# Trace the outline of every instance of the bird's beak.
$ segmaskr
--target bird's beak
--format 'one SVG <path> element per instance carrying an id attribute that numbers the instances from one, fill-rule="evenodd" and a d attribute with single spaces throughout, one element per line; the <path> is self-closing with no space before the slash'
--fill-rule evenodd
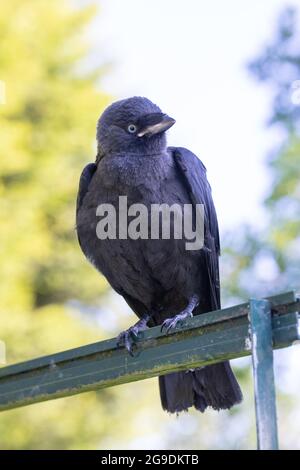
<path id="1" fill-rule="evenodd" d="M 146 136 L 150 137 L 156 134 L 164 132 L 174 125 L 176 121 L 172 118 L 165 114 L 161 113 L 153 113 L 143 116 L 139 121 L 139 128 L 138 137 L 142 137 Z"/>

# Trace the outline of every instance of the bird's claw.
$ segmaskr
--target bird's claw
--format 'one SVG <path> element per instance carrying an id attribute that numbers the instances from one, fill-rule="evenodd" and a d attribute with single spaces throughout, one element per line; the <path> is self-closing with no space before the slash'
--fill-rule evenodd
<path id="1" fill-rule="evenodd" d="M 173 329 L 178 326 L 183 324 L 184 320 L 188 318 L 193 316 L 191 312 L 187 311 L 188 312 L 183 312 L 175 316 L 176 317 L 166 319 L 162 324 L 161 329 L 161 331 L 162 333 L 165 328 L 167 334 Z"/>
<path id="2" fill-rule="evenodd" d="M 133 325 L 133 326 L 126 330 L 120 333 L 117 338 L 117 347 L 120 347 L 125 346 L 125 347 L 131 356 L 134 357 L 134 352 L 137 348 L 136 341 L 140 335 L 140 334 L 142 330 L 137 326 L 139 325 Z"/>

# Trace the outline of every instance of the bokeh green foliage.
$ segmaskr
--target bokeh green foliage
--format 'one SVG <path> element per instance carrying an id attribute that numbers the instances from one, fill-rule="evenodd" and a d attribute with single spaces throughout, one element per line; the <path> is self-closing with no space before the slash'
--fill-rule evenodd
<path id="1" fill-rule="evenodd" d="M 271 178 L 263 203 L 264 215 L 263 224 L 257 226 L 255 221 L 250 221 L 248 226 L 240 227 L 237 233 L 227 234 L 222 260 L 224 295 L 233 302 L 250 297 L 260 297 L 293 289 L 299 293 L 300 287 L 300 87 L 300 31 L 299 24 L 300 12 L 294 8 L 286 8 L 281 12 L 275 33 L 260 55 L 248 66 L 253 77 L 272 91 L 273 99 L 268 123 L 280 144 L 275 145 L 267 159 L 267 164 Z M 299 347 L 275 352 L 276 372 L 280 446 L 284 449 L 299 449 L 299 385 Z"/>
<path id="2" fill-rule="evenodd" d="M 9 0 L 0 0 L 0 79 L 6 83 L 6 103 L 0 106 L 0 205 L 0 339 L 6 342 L 8 364 L 95 341 L 102 337 L 102 332 L 73 312 L 68 302 L 80 294 L 81 302 L 94 302 L 106 289 L 106 283 L 85 260 L 78 246 L 75 231 L 75 205 L 78 180 L 83 166 L 94 159 L 95 122 L 110 98 L 98 90 L 102 67 L 87 71 L 80 64 L 90 51 L 85 29 L 95 14 L 94 6 L 75 8 L 74 3 L 66 0 Z M 114 402 L 115 391 L 98 394 L 93 393 L 75 397 L 72 401 L 65 399 L 2 413 L 0 417 L 0 448 L 45 448 L 96 447 L 101 437 L 114 422 L 114 416 L 107 403 Z"/>
<path id="3" fill-rule="evenodd" d="M 224 283 L 227 295 L 238 298 L 254 295 L 258 296 L 293 288 L 299 291 L 300 285 L 300 85 L 300 43 L 299 12 L 293 8 L 286 8 L 280 15 L 275 35 L 260 56 L 250 64 L 249 70 L 256 79 L 269 87 L 273 93 L 273 101 L 270 113 L 269 123 L 281 138 L 281 143 L 274 147 L 267 160 L 267 164 L 270 171 L 271 181 L 263 204 L 264 212 L 264 225 L 258 229 L 253 222 L 247 227 L 241 227 L 238 233 L 229 235 L 226 243 L 227 247 L 224 253 Z"/>

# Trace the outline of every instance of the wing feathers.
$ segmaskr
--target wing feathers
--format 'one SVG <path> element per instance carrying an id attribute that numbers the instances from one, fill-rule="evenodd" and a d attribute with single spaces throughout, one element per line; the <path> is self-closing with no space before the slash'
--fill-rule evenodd
<path id="1" fill-rule="evenodd" d="M 208 283 L 210 287 L 211 309 L 216 309 L 220 308 L 220 297 L 219 266 L 220 242 L 219 236 L 218 221 L 211 193 L 211 189 L 206 176 L 206 169 L 202 162 L 191 152 L 185 148 L 177 147 L 172 147 L 168 150 L 172 152 L 174 160 L 184 180 L 194 204 L 204 204 L 204 242 L 203 255 Z"/>

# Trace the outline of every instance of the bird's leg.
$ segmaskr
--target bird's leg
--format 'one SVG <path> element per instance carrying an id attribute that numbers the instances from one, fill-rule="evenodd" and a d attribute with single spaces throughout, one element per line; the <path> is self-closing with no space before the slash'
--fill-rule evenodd
<path id="1" fill-rule="evenodd" d="M 165 328 L 167 333 L 172 329 L 189 317 L 193 317 L 193 311 L 197 306 L 199 303 L 199 298 L 197 295 L 193 295 L 190 299 L 188 304 L 186 308 L 178 314 L 171 318 L 166 319 L 162 324 L 161 329 L 162 332 Z"/>
<path id="2" fill-rule="evenodd" d="M 133 350 L 135 345 L 136 345 L 136 341 L 140 333 L 148 328 L 147 324 L 151 316 L 152 315 L 146 314 L 140 319 L 140 320 L 128 329 L 120 333 L 117 339 L 117 346 L 125 346 L 127 350 L 131 356 L 134 356 Z"/>

